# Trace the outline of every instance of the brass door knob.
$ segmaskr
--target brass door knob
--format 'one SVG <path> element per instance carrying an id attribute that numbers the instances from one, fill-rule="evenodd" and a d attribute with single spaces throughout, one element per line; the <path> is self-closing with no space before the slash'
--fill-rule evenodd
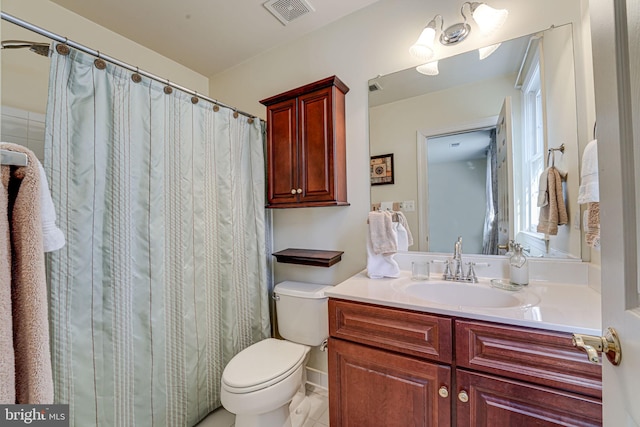
<path id="1" fill-rule="evenodd" d="M 465 403 L 469 401 L 469 397 L 466 391 L 464 390 L 463 390 L 458 393 L 458 398 L 461 402 Z"/>
<path id="2" fill-rule="evenodd" d="M 599 360 L 598 352 L 604 353 L 609 361 L 615 366 L 619 365 L 621 360 L 621 348 L 619 339 L 617 333 L 613 328 L 609 327 L 605 332 L 603 337 L 579 334 L 573 334 L 572 342 L 574 346 L 586 352 L 589 360 L 593 363 L 598 364 Z"/>

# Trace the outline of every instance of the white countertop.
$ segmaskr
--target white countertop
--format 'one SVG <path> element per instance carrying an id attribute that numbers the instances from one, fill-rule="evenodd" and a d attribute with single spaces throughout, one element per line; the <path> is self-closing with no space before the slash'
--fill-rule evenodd
<path id="1" fill-rule="evenodd" d="M 518 291 L 510 291 L 491 288 L 489 279 L 481 278 L 477 284 L 462 284 L 455 282 L 446 282 L 447 286 L 456 287 L 462 292 L 468 291 L 468 286 L 489 288 L 493 291 L 503 293 L 505 298 L 515 297 L 521 300 L 521 305 L 503 308 L 463 306 L 437 303 L 406 293 L 407 286 L 420 286 L 420 282 L 411 281 L 410 271 L 402 271 L 399 278 L 370 279 L 364 271 L 325 291 L 325 294 L 330 297 L 418 311 L 536 328 L 557 331 L 601 336 L 601 299 L 600 294 L 588 286 L 581 284 L 563 284 L 538 281 L 532 281 L 529 285 Z M 442 282 L 436 278 L 421 283 L 427 285 L 431 282 Z"/>

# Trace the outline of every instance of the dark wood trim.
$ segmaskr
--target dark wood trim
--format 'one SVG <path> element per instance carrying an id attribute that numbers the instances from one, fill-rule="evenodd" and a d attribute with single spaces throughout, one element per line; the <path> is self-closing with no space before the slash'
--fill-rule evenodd
<path id="1" fill-rule="evenodd" d="M 298 249 L 291 248 L 283 250 L 271 254 L 276 257 L 278 262 L 314 266 L 329 267 L 341 261 L 341 257 L 344 252 L 342 251 L 317 250 L 307 249 Z"/>
<path id="2" fill-rule="evenodd" d="M 344 95 L 351 89 L 335 75 L 288 91 L 259 101 L 263 105 L 267 106 L 275 104 L 291 98 L 295 98 L 306 93 L 320 89 L 333 86 L 337 87 Z"/>

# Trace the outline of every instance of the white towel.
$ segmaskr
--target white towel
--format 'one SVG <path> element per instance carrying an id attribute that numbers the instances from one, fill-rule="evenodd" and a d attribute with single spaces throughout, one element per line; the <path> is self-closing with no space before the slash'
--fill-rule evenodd
<path id="1" fill-rule="evenodd" d="M 597 146 L 597 140 L 594 140 L 588 143 L 583 153 L 581 168 L 581 180 L 578 197 L 578 204 L 584 204 L 594 202 L 599 202 L 599 176 L 598 169 Z"/>
<path id="2" fill-rule="evenodd" d="M 44 252 L 49 252 L 57 250 L 61 248 L 65 245 L 65 238 L 63 233 L 56 225 L 56 214 L 53 202 L 51 196 L 45 172 L 42 165 L 39 161 L 38 164 L 40 175 L 40 204 Z"/>
<path id="3" fill-rule="evenodd" d="M 375 253 L 371 240 L 370 233 L 367 233 L 367 273 L 368 277 L 374 279 L 386 277 L 390 277 L 392 278 L 399 277 L 400 273 L 400 269 L 397 263 L 394 259 L 395 253 L 385 254 L 379 254 Z"/>
<path id="4" fill-rule="evenodd" d="M 548 195 L 547 191 L 548 183 L 548 175 L 550 167 L 548 167 L 542 172 L 539 178 L 539 188 L 537 206 L 542 207 L 547 206 L 548 202 Z"/>
<path id="5" fill-rule="evenodd" d="M 398 236 L 398 251 L 407 251 L 409 246 L 412 246 L 414 242 L 406 217 L 402 211 L 396 211 L 398 222 L 402 227 L 402 228 L 406 234 L 407 244 L 407 249 L 400 249 L 400 236 Z M 402 229 L 398 226 L 398 233 Z"/>
<path id="6" fill-rule="evenodd" d="M 406 228 L 399 222 L 393 224 L 396 230 L 397 236 L 397 251 L 408 251 L 409 245 L 409 236 Z"/>

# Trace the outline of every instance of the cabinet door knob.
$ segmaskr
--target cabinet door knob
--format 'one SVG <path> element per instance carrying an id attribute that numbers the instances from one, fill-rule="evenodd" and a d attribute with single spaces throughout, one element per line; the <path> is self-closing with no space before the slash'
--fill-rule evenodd
<path id="1" fill-rule="evenodd" d="M 296 189 L 292 189 L 291 192 L 291 194 L 296 194 L 296 192 L 297 194 Z"/>
<path id="2" fill-rule="evenodd" d="M 302 193 L 302 189 L 300 188 L 298 188 L 297 191 L 298 194 L 301 194 Z"/>
<path id="3" fill-rule="evenodd" d="M 459 392 L 458 397 L 460 401 L 464 403 L 468 402 L 469 398 L 469 397 L 466 391 L 464 390 L 463 390 Z"/>
<path id="4" fill-rule="evenodd" d="M 448 388 L 445 386 L 441 386 L 438 392 L 441 397 L 443 398 L 447 398 L 449 395 Z"/>

